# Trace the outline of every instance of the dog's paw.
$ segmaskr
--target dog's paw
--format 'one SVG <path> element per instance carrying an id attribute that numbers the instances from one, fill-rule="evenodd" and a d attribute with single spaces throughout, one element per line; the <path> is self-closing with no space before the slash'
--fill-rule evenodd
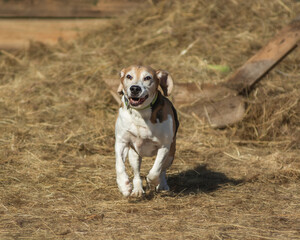
<path id="1" fill-rule="evenodd" d="M 169 191 L 170 189 L 167 183 L 166 174 L 167 173 L 163 172 L 160 177 L 160 183 L 156 186 L 156 190 L 159 191 Z"/>
<path id="2" fill-rule="evenodd" d="M 127 197 L 131 194 L 132 190 L 132 185 L 130 181 L 128 180 L 124 181 L 118 181 L 118 185 L 119 189 L 124 196 Z"/>
<path id="3" fill-rule="evenodd" d="M 149 173 L 146 178 L 146 180 L 148 184 L 148 185 L 153 186 L 157 186 L 160 182 L 159 174 L 155 174 Z"/>
<path id="4" fill-rule="evenodd" d="M 143 189 L 141 188 L 134 188 L 133 191 L 132 191 L 130 196 L 133 197 L 142 197 L 145 193 Z"/>
<path id="5" fill-rule="evenodd" d="M 161 183 L 157 185 L 156 188 L 157 191 L 169 191 L 170 189 L 167 183 L 162 183 L 164 184 Z"/>

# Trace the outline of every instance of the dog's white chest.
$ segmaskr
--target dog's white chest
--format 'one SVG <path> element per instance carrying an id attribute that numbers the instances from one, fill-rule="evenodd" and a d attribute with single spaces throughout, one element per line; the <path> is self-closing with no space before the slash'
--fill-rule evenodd
<path id="1" fill-rule="evenodd" d="M 164 145 L 169 145 L 170 141 L 173 137 L 173 131 L 172 120 L 171 116 L 167 116 L 169 118 L 161 123 L 151 123 L 150 118 L 151 111 L 149 108 L 149 113 L 143 113 L 147 116 L 142 117 L 139 113 L 135 112 L 131 112 L 131 114 L 128 110 L 120 108 L 119 115 L 116 126 L 117 135 L 130 143 L 135 150 L 141 157 L 146 156 L 152 156 L 156 154 L 158 149 L 159 148 Z M 149 117 L 146 115 L 149 114 Z"/>

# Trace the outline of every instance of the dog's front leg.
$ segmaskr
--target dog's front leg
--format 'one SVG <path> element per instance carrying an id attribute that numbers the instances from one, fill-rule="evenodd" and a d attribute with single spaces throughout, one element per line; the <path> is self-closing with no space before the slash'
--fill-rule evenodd
<path id="1" fill-rule="evenodd" d="M 132 190 L 132 185 L 129 180 L 128 176 L 125 170 L 125 162 L 128 152 L 129 148 L 127 144 L 122 142 L 116 141 L 115 145 L 116 163 L 116 168 L 117 182 L 119 189 L 124 196 L 129 196 Z"/>
<path id="2" fill-rule="evenodd" d="M 130 148 L 129 151 L 129 156 L 128 154 L 130 164 L 133 170 L 134 175 L 133 182 L 133 189 L 131 195 L 131 196 L 135 197 L 139 197 L 143 196 L 144 192 L 142 184 L 142 180 L 140 176 L 140 169 L 142 158 L 136 153 L 134 149 Z"/>
<path id="3" fill-rule="evenodd" d="M 163 147 L 159 149 L 153 166 L 149 172 L 149 173 L 147 176 L 147 182 L 152 185 L 157 186 L 160 184 L 160 179 L 161 173 L 163 169 L 164 163 L 168 157 L 169 155 L 169 148 L 167 147 Z"/>

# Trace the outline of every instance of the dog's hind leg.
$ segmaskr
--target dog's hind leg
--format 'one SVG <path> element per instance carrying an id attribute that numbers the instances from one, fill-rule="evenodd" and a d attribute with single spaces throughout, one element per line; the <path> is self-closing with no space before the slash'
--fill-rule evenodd
<path id="1" fill-rule="evenodd" d="M 142 180 L 140 176 L 140 169 L 142 158 L 133 150 L 135 149 L 130 148 L 128 158 L 129 156 L 129 162 L 133 170 L 134 175 L 133 182 L 133 189 L 131 193 L 131 196 L 136 197 L 141 197 L 144 193 L 144 191 L 142 185 Z"/>

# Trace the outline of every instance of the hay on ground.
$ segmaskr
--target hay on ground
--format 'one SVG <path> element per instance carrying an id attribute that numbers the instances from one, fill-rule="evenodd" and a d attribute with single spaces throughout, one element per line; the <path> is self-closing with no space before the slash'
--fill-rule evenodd
<path id="1" fill-rule="evenodd" d="M 202 82 L 219 83 L 230 74 L 207 68 L 207 64 L 229 66 L 232 71 L 236 69 L 258 50 L 280 29 L 300 13 L 300 2 L 292 0 L 260 1 L 180 0 L 174 1 L 151 1 L 152 5 L 116 20 L 106 27 L 93 31 L 83 38 L 71 43 L 62 42 L 55 46 L 49 46 L 39 43 L 32 43 L 29 49 L 9 54 L 2 52 L 0 59 L 0 239 L 200 239 L 299 239 L 300 199 L 300 102 L 300 53 L 298 48 L 259 83 L 247 99 L 248 107 L 244 121 L 224 129 L 212 129 L 200 124 L 197 118 L 180 115 L 181 126 L 178 134 L 176 159 L 169 172 L 169 181 L 172 192 L 168 194 L 148 194 L 144 200 L 123 199 L 116 186 L 114 164 L 114 123 L 118 107 L 103 80 L 116 78 L 121 68 L 135 63 L 146 64 L 169 70 L 176 82 Z M 143 177 L 150 168 L 153 160 L 147 158 L 143 163 L 142 171 Z"/>

